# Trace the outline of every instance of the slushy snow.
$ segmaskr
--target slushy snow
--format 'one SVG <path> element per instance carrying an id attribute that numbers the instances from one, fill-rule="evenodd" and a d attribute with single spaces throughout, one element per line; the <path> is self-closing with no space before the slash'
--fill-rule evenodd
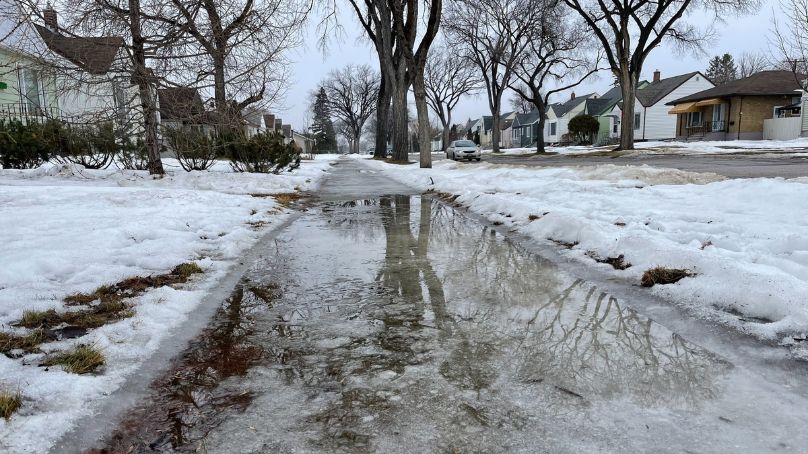
<path id="1" fill-rule="evenodd" d="M 224 162 L 205 172 L 184 172 L 171 160 L 166 160 L 167 176 L 154 180 L 146 172 L 114 170 L 89 170 L 73 165 L 47 164 L 35 170 L 0 170 L 0 331 L 24 333 L 11 325 L 26 310 L 64 310 L 63 297 L 76 292 L 90 292 L 101 285 L 115 283 L 127 277 L 166 273 L 181 262 L 195 261 L 206 271 L 179 288 L 165 287 L 151 290 L 132 302 L 137 315 L 96 329 L 81 338 L 43 344 L 43 352 L 61 351 L 77 344 L 91 344 L 103 350 L 107 362 L 100 374 L 80 376 L 62 371 L 59 367 L 38 367 L 43 355 L 34 353 L 15 360 L 0 354 L 0 389 L 21 392 L 24 400 L 22 408 L 8 421 L 0 419 L 0 452 L 45 452 L 78 418 L 92 411 L 93 405 L 120 386 L 187 316 L 240 256 L 243 251 L 289 216 L 269 195 L 315 188 L 334 158 L 320 156 L 314 161 L 304 161 L 298 170 L 278 175 L 233 173 Z"/>

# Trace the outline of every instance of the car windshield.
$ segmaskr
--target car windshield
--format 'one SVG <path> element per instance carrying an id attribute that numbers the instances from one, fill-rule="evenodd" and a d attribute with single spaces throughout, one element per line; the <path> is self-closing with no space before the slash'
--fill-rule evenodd
<path id="1" fill-rule="evenodd" d="M 455 142 L 455 146 L 460 147 L 474 147 L 475 145 L 475 143 L 471 141 L 467 140 L 462 140 L 464 141 L 459 141 Z"/>

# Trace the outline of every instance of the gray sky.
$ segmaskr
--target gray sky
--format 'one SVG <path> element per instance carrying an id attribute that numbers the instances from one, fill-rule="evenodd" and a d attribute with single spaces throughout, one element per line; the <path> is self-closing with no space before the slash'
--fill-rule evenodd
<path id="1" fill-rule="evenodd" d="M 300 130 L 309 116 L 309 94 L 330 71 L 348 64 L 367 64 L 377 69 L 377 60 L 369 42 L 362 40 L 363 33 L 349 9 L 342 12 L 344 35 L 339 39 L 331 39 L 329 52 L 324 55 L 317 47 L 317 33 L 313 24 L 309 24 L 306 34 L 306 45 L 291 52 L 289 58 L 293 61 L 291 86 L 283 106 L 278 109 L 284 120 Z M 652 52 L 644 65 L 643 79 L 651 80 L 654 70 L 660 70 L 663 78 L 697 70 L 706 71 L 708 58 L 727 52 L 738 58 L 743 52 L 766 52 L 771 27 L 772 7 L 780 9 L 776 0 L 764 0 L 758 14 L 727 19 L 727 23 L 716 25 L 716 39 L 707 46 L 707 56 L 681 55 L 664 45 Z M 483 94 L 461 100 L 453 114 L 455 123 L 490 113 Z M 580 94 L 595 91 L 603 94 L 610 86 L 613 78 L 605 72 L 574 90 Z M 710 19 L 701 21 L 692 17 L 691 22 L 708 24 Z M 503 100 L 503 109 L 508 110 L 507 100 Z M 568 96 L 558 95 L 557 100 Z"/>

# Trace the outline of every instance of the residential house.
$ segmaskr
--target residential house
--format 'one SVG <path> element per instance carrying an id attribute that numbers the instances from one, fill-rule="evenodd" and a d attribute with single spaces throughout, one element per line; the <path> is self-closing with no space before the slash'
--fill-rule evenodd
<path id="1" fill-rule="evenodd" d="M 658 140 L 673 139 L 677 137 L 677 115 L 669 113 L 668 103 L 714 87 L 713 83 L 700 72 L 693 72 L 662 79 L 658 70 L 654 74 L 652 82 L 643 88 L 637 90 L 634 109 L 634 139 L 639 141 L 646 140 Z M 607 114 L 619 119 L 622 115 L 622 102 L 620 102 Z"/>
<path id="2" fill-rule="evenodd" d="M 566 137 L 568 133 L 568 124 L 570 119 L 585 112 L 587 100 L 600 98 L 597 93 L 591 93 L 581 96 L 577 96 L 573 91 L 568 101 L 551 104 L 547 110 L 544 134 L 544 141 L 547 143 L 557 143 L 567 141 Z"/>
<path id="3" fill-rule="evenodd" d="M 132 116 L 139 115 L 137 91 L 131 85 L 129 74 L 125 69 L 126 59 L 124 40 L 120 37 L 81 37 L 64 35 L 59 27 L 57 13 L 50 6 L 43 11 L 45 25 L 29 23 L 14 0 L 0 0 L 0 37 L 4 38 L 0 46 L 0 116 L 29 119 L 36 118 L 56 118 L 73 123 L 95 123 L 106 120 L 129 124 Z"/>
<path id="4" fill-rule="evenodd" d="M 616 85 L 598 98 L 590 98 L 585 101 L 584 109 L 582 113 L 597 118 L 599 123 L 599 129 L 594 142 L 597 145 L 609 142 L 619 137 L 619 128 L 620 118 L 611 112 L 618 104 L 622 98 L 621 91 L 619 85 Z M 641 87 L 647 85 L 647 82 L 643 81 L 639 83 Z"/>
<path id="5" fill-rule="evenodd" d="M 512 141 L 512 125 L 517 113 L 516 111 L 512 111 L 502 114 L 500 117 L 500 134 L 499 143 L 501 148 L 511 148 L 513 144 Z"/>
<path id="6" fill-rule="evenodd" d="M 773 70 L 759 72 L 750 76 L 673 99 L 667 102 L 670 115 L 676 119 L 675 128 L 675 136 L 680 139 L 693 140 L 756 140 L 766 138 L 797 138 L 802 128 L 798 120 L 780 122 L 769 121 L 771 126 L 781 123 L 791 123 L 791 133 L 784 137 L 766 137 L 766 122 L 777 117 L 796 116 L 799 108 L 802 89 L 799 79 L 791 71 Z"/>
<path id="7" fill-rule="evenodd" d="M 296 131 L 292 131 L 292 139 L 297 146 L 301 151 L 302 154 L 311 154 L 313 151 L 315 140 L 307 134 L 300 133 Z"/>
<path id="8" fill-rule="evenodd" d="M 203 130 L 210 131 L 214 130 L 215 122 L 210 112 L 206 110 L 201 98 L 199 91 L 195 88 L 189 87 L 170 87 L 158 89 L 158 103 L 160 115 L 161 127 L 167 128 L 194 127 Z"/>
<path id="9" fill-rule="evenodd" d="M 529 147 L 536 143 L 537 131 L 537 126 L 540 114 L 536 108 L 527 113 L 519 113 L 515 115 L 511 128 L 512 130 L 512 147 L 521 148 Z"/>

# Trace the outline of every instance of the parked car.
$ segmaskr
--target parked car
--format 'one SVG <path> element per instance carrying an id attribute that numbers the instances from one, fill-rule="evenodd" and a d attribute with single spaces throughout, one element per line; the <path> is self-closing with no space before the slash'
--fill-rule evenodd
<path id="1" fill-rule="evenodd" d="M 480 147 L 470 140 L 458 140 L 450 142 L 446 152 L 446 158 L 455 160 L 466 159 L 470 161 L 475 158 L 477 162 L 481 160 L 481 151 Z"/>

